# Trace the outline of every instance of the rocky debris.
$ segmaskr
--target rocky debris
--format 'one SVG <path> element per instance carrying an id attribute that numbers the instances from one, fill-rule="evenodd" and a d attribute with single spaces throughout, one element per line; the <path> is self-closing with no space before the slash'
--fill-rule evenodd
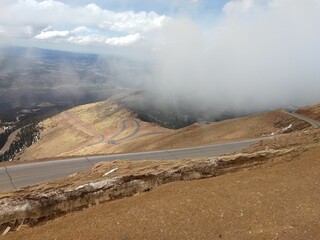
<path id="1" fill-rule="evenodd" d="M 115 170 L 104 177 L 106 170 L 101 173 L 99 178 L 95 181 L 88 182 L 80 185 L 71 187 L 67 184 L 53 188 L 50 188 L 45 191 L 41 191 L 41 186 L 39 191 L 27 191 L 24 188 L 24 195 L 16 194 L 0 197 L 0 231 L 4 231 L 8 227 L 15 229 L 22 225 L 27 225 L 31 226 L 39 223 L 45 220 L 51 219 L 71 211 L 75 211 L 95 205 L 104 202 L 122 198 L 132 196 L 138 193 L 149 191 L 157 186 L 171 182 L 180 181 L 193 180 L 218 176 L 230 172 L 238 171 L 239 169 L 253 167 L 267 161 L 268 159 L 288 154 L 297 155 L 304 151 L 303 147 L 290 149 L 274 150 L 271 149 L 250 154 L 243 153 L 239 154 L 215 158 L 207 158 L 196 161 L 192 161 L 188 164 L 184 164 L 155 172 L 150 171 L 146 171 L 142 174 L 130 174 L 111 177 Z M 95 174 L 103 167 L 103 163 L 94 167 L 91 173 Z"/>

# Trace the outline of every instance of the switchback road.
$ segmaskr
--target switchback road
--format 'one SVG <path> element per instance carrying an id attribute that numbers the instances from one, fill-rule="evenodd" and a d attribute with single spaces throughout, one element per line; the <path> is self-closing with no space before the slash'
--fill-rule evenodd
<path id="1" fill-rule="evenodd" d="M 121 129 L 112 136 L 109 138 L 108 143 L 110 144 L 114 144 L 119 141 L 125 140 L 130 138 L 137 134 L 141 127 L 140 122 L 134 119 L 124 119 L 126 120 L 122 120 L 122 125 Z M 114 139 L 122 133 L 127 129 L 127 123 L 128 121 L 132 121 L 135 125 L 135 126 L 132 132 L 129 134 L 119 139 Z"/>

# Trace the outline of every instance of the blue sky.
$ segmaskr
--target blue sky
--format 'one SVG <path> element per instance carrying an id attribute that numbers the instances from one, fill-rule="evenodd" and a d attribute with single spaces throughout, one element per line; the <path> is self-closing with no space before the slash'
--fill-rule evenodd
<path id="1" fill-rule="evenodd" d="M 187 0 L 182 1 L 182 0 L 178 1 L 170 0 L 106 0 L 108 1 L 98 0 L 94 1 L 90 0 L 67 0 L 63 2 L 73 5 L 79 6 L 88 4 L 94 2 L 98 5 L 102 7 L 116 11 L 125 11 L 129 10 L 138 11 L 154 11 L 160 14 L 172 15 L 179 14 L 181 11 L 185 13 L 191 10 L 185 7 L 190 6 Z M 229 1 L 225 0 L 201 0 L 194 4 L 194 10 L 197 10 L 199 17 L 203 14 L 209 14 L 213 12 L 219 13 L 224 5 Z"/>

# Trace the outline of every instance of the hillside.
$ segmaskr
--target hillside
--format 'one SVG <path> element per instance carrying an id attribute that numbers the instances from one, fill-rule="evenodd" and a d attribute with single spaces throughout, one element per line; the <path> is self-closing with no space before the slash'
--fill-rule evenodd
<path id="1" fill-rule="evenodd" d="M 269 136 L 300 130 L 309 127 L 308 124 L 289 115 L 280 110 L 212 123 L 205 124 L 197 123 L 187 127 L 176 130 L 171 130 L 163 128 L 155 124 L 142 121 L 136 117 L 134 113 L 123 107 L 112 100 L 106 100 L 106 101 L 78 106 L 62 113 L 41 123 L 44 129 L 40 136 L 40 140 L 17 156 L 20 161 L 53 158 L 60 157 L 115 153 L 135 152 L 199 146 L 229 141 Z"/>
<path id="2" fill-rule="evenodd" d="M 228 141 L 253 138 L 265 136 L 271 136 L 287 132 L 300 130 L 309 127 L 308 124 L 284 113 L 281 110 L 254 115 L 207 124 L 194 124 L 188 127 L 173 131 L 167 134 L 137 139 L 134 141 L 128 141 L 117 148 L 118 152 L 126 151 L 130 152 L 144 150 L 155 150 L 199 146 Z"/>
<path id="3" fill-rule="evenodd" d="M 146 123 L 136 119 L 133 113 L 111 101 L 104 101 L 96 103 L 82 105 L 61 113 L 40 123 L 44 130 L 41 132 L 40 140 L 25 150 L 15 158 L 21 161 L 77 155 L 88 154 L 98 154 L 111 152 L 110 148 L 120 139 L 141 134 L 154 134 L 169 131 L 153 124 Z M 135 132 L 138 127 L 140 131 Z M 125 124 L 125 128 L 123 128 L 122 124 Z M 113 144 L 109 144 L 112 139 Z"/>
<path id="4" fill-rule="evenodd" d="M 320 121 L 320 104 L 317 105 L 304 107 L 297 110 L 297 113 L 304 115 L 312 119 Z"/>
<path id="5" fill-rule="evenodd" d="M 0 209 L 3 213 L 2 221 L 18 216 L 16 223 L 17 231 L 10 233 L 2 239 L 159 239 L 203 239 L 207 238 L 220 239 L 318 239 L 319 231 L 320 210 L 318 185 L 320 181 L 319 175 L 320 167 L 320 129 L 310 129 L 277 136 L 272 139 L 263 141 L 240 153 L 214 158 L 189 159 L 174 161 L 120 161 L 98 164 L 89 172 L 76 174 L 60 180 L 22 189 L 16 192 L 0 194 Z M 36 223 L 40 221 L 39 225 L 30 228 L 26 225 Z M 62 213 L 82 209 L 59 217 Z"/>

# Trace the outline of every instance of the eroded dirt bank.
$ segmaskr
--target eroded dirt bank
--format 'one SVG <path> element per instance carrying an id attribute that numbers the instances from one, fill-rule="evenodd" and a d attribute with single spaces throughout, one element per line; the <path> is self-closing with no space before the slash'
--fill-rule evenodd
<path id="1" fill-rule="evenodd" d="M 282 182 L 272 183 L 270 193 L 270 201 L 281 201 L 282 196 L 285 203 L 303 188 L 312 188 L 314 192 L 310 190 L 309 195 L 299 196 L 299 201 L 292 203 L 301 206 L 301 211 L 309 211 L 309 205 L 305 207 L 301 197 L 308 199 L 319 193 L 316 189 L 318 189 L 319 179 L 315 178 L 316 174 L 310 175 L 309 171 L 319 173 L 320 139 L 320 131 L 316 129 L 310 129 L 297 133 L 292 133 L 266 140 L 252 146 L 241 153 L 216 158 L 186 159 L 178 161 L 116 161 L 108 163 L 102 163 L 95 166 L 90 172 L 75 174 L 63 179 L 11 192 L 0 194 L 0 226 L 1 233 L 10 226 L 10 232 L 4 238 L 23 239 L 14 237 L 25 231 L 26 226 L 38 225 L 38 228 L 30 228 L 30 231 L 44 227 L 53 222 L 48 220 L 64 215 L 61 219 L 67 218 L 66 214 L 90 207 L 100 205 L 101 203 L 110 204 L 114 200 L 135 195 L 152 190 L 150 194 L 161 185 L 178 182 L 192 185 L 194 181 L 189 181 L 209 178 L 213 181 L 224 178 L 229 184 L 219 186 L 229 192 L 229 185 L 235 181 L 234 177 L 240 172 L 246 180 L 243 182 L 251 182 L 250 171 L 256 172 L 254 178 L 261 178 L 263 169 L 277 172 L 280 167 L 282 172 L 275 175 L 266 176 L 267 180 L 291 176 L 294 172 L 293 183 L 299 177 L 307 181 L 300 184 Z M 273 189 L 280 188 L 285 186 L 294 192 L 289 196 L 279 194 L 278 200 L 273 200 Z M 199 192 L 198 198 L 203 200 L 198 204 L 204 204 L 209 200 Z M 259 215 L 259 219 L 274 217 Z M 265 187 L 262 183 L 260 191 L 263 192 Z M 228 201 L 229 197 L 224 197 L 220 200 Z M 108 221 L 100 215 L 100 221 Z M 308 213 L 307 217 L 311 221 L 312 216 Z M 293 169 L 288 169 L 284 165 L 289 165 Z M 249 207 L 255 208 L 259 205 L 253 205 Z M 246 188 L 251 189 L 250 184 Z M 164 211 L 170 211 L 169 207 Z M 21 230 L 12 233 L 16 229 Z M 244 194 L 239 191 L 240 196 Z M 46 222 L 46 225 L 39 224 Z M 234 208 L 230 204 L 229 208 Z M 320 206 L 315 206 L 315 210 Z M 283 176 L 276 175 L 281 173 Z M 90 211 L 86 210 L 79 213 Z M 172 202 L 167 204 L 176 204 Z M 275 190 L 278 192 L 283 190 Z"/>
<path id="2" fill-rule="evenodd" d="M 298 155 L 306 149 L 304 148 L 293 148 L 282 150 L 270 150 L 247 154 L 239 154 L 216 158 L 207 158 L 191 160 L 153 162 L 147 161 L 136 162 L 116 161 L 112 163 L 99 164 L 94 167 L 91 172 L 86 173 L 76 174 L 65 179 L 20 190 L 13 193 L 3 194 L 0 200 L 0 210 L 1 214 L 0 223 L 2 231 L 9 226 L 12 230 L 22 225 L 34 225 L 45 220 L 51 219 L 68 212 L 78 210 L 104 202 L 131 196 L 137 193 L 149 191 L 156 187 L 170 182 L 192 180 L 219 176 L 227 173 L 234 172 L 243 168 L 249 168 L 263 163 L 272 158 L 279 158 L 286 156 L 292 158 Z M 127 169 L 135 169 L 136 173 L 127 175 Z"/>

